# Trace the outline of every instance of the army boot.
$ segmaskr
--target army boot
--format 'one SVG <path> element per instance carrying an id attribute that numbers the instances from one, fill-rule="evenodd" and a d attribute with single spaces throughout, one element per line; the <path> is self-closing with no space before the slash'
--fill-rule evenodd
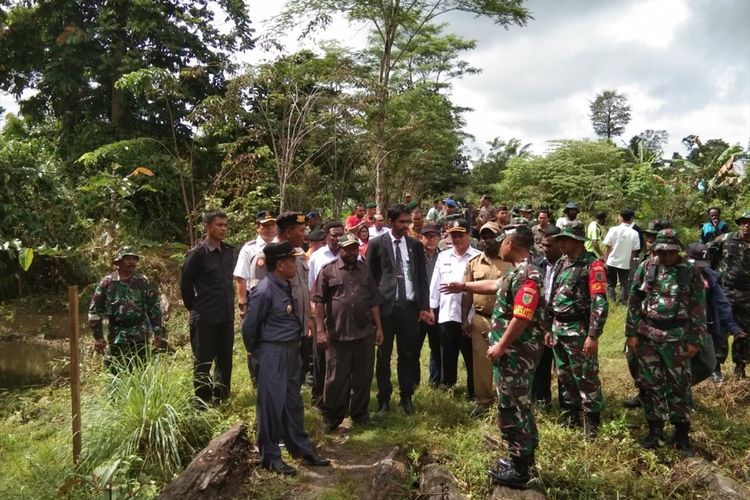
<path id="1" fill-rule="evenodd" d="M 662 446 L 665 442 L 664 431 L 664 422 L 660 420 L 648 420 L 649 431 L 647 436 L 639 444 L 646 449 L 654 449 Z"/>
<path id="2" fill-rule="evenodd" d="M 687 457 L 693 457 L 695 453 L 691 446 L 689 437 L 690 427 L 690 422 L 683 422 L 679 423 L 674 423 L 675 428 L 675 432 L 673 440 L 674 446 L 678 449 Z"/>
<path id="3" fill-rule="evenodd" d="M 534 454 L 529 456 L 511 457 L 511 463 L 506 467 L 499 470 L 489 469 L 488 473 L 493 483 L 514 488 L 525 488 L 530 478 L 530 474 L 529 469 L 533 466 L 534 460 Z"/>
<path id="4" fill-rule="evenodd" d="M 572 429 L 581 426 L 580 415 L 579 410 L 575 409 L 564 409 L 561 413 L 560 417 L 559 422 L 560 427 Z"/>
<path id="5" fill-rule="evenodd" d="M 600 424 L 600 418 L 601 414 L 598 412 L 591 412 L 586 414 L 586 420 L 584 424 L 584 431 L 587 439 L 592 439 L 596 438 Z"/>
<path id="6" fill-rule="evenodd" d="M 734 372 L 734 376 L 739 379 L 744 379 L 746 378 L 746 374 L 745 370 L 746 364 L 744 363 L 738 363 L 735 365 Z"/>

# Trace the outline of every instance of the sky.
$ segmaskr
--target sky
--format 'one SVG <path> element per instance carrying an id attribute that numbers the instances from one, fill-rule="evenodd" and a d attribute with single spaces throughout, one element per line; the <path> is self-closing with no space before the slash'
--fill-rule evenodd
<path id="1" fill-rule="evenodd" d="M 437 19 L 448 24 L 447 30 L 477 42 L 477 48 L 464 58 L 483 72 L 453 82 L 452 99 L 455 104 L 473 109 L 465 114 L 466 131 L 476 139 L 466 145 L 469 151 L 487 150 L 486 143 L 496 137 L 531 143 L 533 152 L 544 153 L 550 140 L 594 138 L 589 115 L 589 102 L 604 89 L 614 89 L 628 96 L 632 118 L 619 142 L 624 142 L 645 129 L 665 129 L 669 134 L 667 157 L 674 151 L 685 152 L 680 139 L 693 133 L 704 139 L 718 138 L 747 147 L 750 142 L 750 0 L 527 0 L 524 4 L 534 15 L 526 26 L 506 29 L 467 14 L 449 13 Z M 339 18 L 315 40 L 335 39 L 356 49 L 364 46 L 368 28 Z M 246 0 L 258 35 L 266 29 L 263 21 L 278 13 L 283 2 L 272 0 Z M 244 62 L 254 63 L 275 56 L 257 49 L 238 58 Z M 293 35 L 284 40 L 289 53 L 301 47 Z M 0 96 L 0 105 L 14 111 L 15 107 L 8 96 Z"/>

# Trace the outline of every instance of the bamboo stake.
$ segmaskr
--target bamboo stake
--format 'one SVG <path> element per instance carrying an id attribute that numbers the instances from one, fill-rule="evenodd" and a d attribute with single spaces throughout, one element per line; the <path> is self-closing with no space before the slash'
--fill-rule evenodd
<path id="1" fill-rule="evenodd" d="M 81 448 L 81 421 L 80 380 L 79 357 L 79 313 L 78 286 L 68 286 L 69 313 L 70 351 L 70 380 L 72 412 L 73 452 L 74 463 L 78 465 L 80 460 Z"/>

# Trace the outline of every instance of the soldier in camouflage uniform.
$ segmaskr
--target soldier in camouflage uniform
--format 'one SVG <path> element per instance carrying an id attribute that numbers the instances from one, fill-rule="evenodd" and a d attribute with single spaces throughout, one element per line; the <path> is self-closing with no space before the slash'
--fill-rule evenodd
<path id="1" fill-rule="evenodd" d="M 656 219 L 651 221 L 646 229 L 642 230 L 644 237 L 644 244 L 643 255 L 640 262 L 647 260 L 652 256 L 652 248 L 655 242 L 656 236 L 661 229 L 673 228 L 671 222 L 667 220 Z M 628 351 L 626 345 L 625 350 L 626 359 L 630 373 L 638 389 L 638 363 L 634 352 Z M 642 406 L 642 401 L 640 391 L 639 394 L 626 400 L 623 405 L 627 408 L 634 409 Z"/>
<path id="2" fill-rule="evenodd" d="M 722 234 L 707 245 L 714 256 L 714 260 L 718 262 L 718 271 L 720 275 L 721 285 L 732 305 L 732 310 L 736 321 L 742 330 L 741 334 L 735 334 L 732 349 L 732 359 L 735 364 L 734 374 L 739 378 L 746 378 L 745 368 L 750 360 L 750 341 L 747 336 L 750 331 L 750 211 L 745 211 L 736 221 L 740 231 Z M 717 365 L 720 373 L 720 365 L 727 358 L 727 342 L 716 346 Z"/>
<path id="3" fill-rule="evenodd" d="M 559 239 L 564 256 L 556 263 L 550 301 L 547 305 L 545 317 L 545 343 L 553 349 L 559 384 L 562 388 L 563 410 L 561 423 L 566 427 L 578 426 L 581 409 L 586 413 L 585 430 L 588 437 L 595 437 L 599 426 L 603 400 L 597 353 L 599 337 L 603 332 L 608 313 L 606 270 L 602 261 L 593 254 L 585 250 L 585 228 L 582 222 L 573 221 L 562 228 L 561 232 L 552 237 Z"/>
<path id="4" fill-rule="evenodd" d="M 163 324 L 158 291 L 144 275 L 136 272 L 139 255 L 133 247 L 123 247 L 116 253 L 113 262 L 117 269 L 103 278 L 96 288 L 89 307 L 88 317 L 95 341 L 95 349 L 103 355 L 106 350 L 105 364 L 114 370 L 121 364 L 129 366 L 133 358 L 144 355 L 149 340 L 153 334 L 155 347 L 164 346 L 166 334 Z M 106 341 L 103 332 L 103 324 L 105 317 L 108 322 L 108 333 Z"/>
<path id="5" fill-rule="evenodd" d="M 529 252 L 533 244 L 533 235 L 527 224 L 506 227 L 498 238 L 502 241 L 500 251 L 501 258 L 513 265 L 500 280 L 486 280 L 463 283 L 451 283 L 440 286 L 443 293 L 464 291 L 476 294 L 496 293 L 496 302 L 493 314 L 492 328 L 488 339 L 490 346 L 486 354 L 493 363 L 499 398 L 499 420 L 502 436 L 508 443 L 511 461 L 498 461 L 499 468 L 487 471 L 495 483 L 516 487 L 524 487 L 530 478 L 529 471 L 534 462 L 534 454 L 539 440 L 532 405 L 531 387 L 535 370 L 542 352 L 543 332 L 541 326 L 542 278 L 540 269 L 529 261 Z"/>
<path id="6" fill-rule="evenodd" d="M 706 331 L 706 314 L 704 284 L 700 270 L 689 260 L 679 255 L 682 248 L 677 232 L 673 229 L 664 229 L 658 233 L 653 250 L 654 256 L 641 263 L 636 270 L 626 323 L 627 349 L 635 353 L 639 368 L 638 383 L 650 432 L 640 444 L 647 449 L 660 447 L 664 440 L 664 423 L 668 419 L 675 425 L 674 444 L 687 456 L 694 455 L 689 441 L 691 401 L 690 392 L 691 374 L 690 359 L 696 355 L 705 341 Z"/>

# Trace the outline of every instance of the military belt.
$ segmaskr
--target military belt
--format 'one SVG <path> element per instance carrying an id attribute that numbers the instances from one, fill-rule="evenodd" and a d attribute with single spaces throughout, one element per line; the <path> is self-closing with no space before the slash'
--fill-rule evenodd
<path id="1" fill-rule="evenodd" d="M 578 312 L 573 313 L 554 314 L 554 319 L 562 323 L 571 323 L 585 320 L 586 318 L 585 314 Z"/>
<path id="2" fill-rule="evenodd" d="M 647 318 L 646 320 L 649 325 L 660 330 L 666 330 L 684 327 L 688 324 L 688 319 L 671 318 L 673 319 L 653 319 Z"/>

